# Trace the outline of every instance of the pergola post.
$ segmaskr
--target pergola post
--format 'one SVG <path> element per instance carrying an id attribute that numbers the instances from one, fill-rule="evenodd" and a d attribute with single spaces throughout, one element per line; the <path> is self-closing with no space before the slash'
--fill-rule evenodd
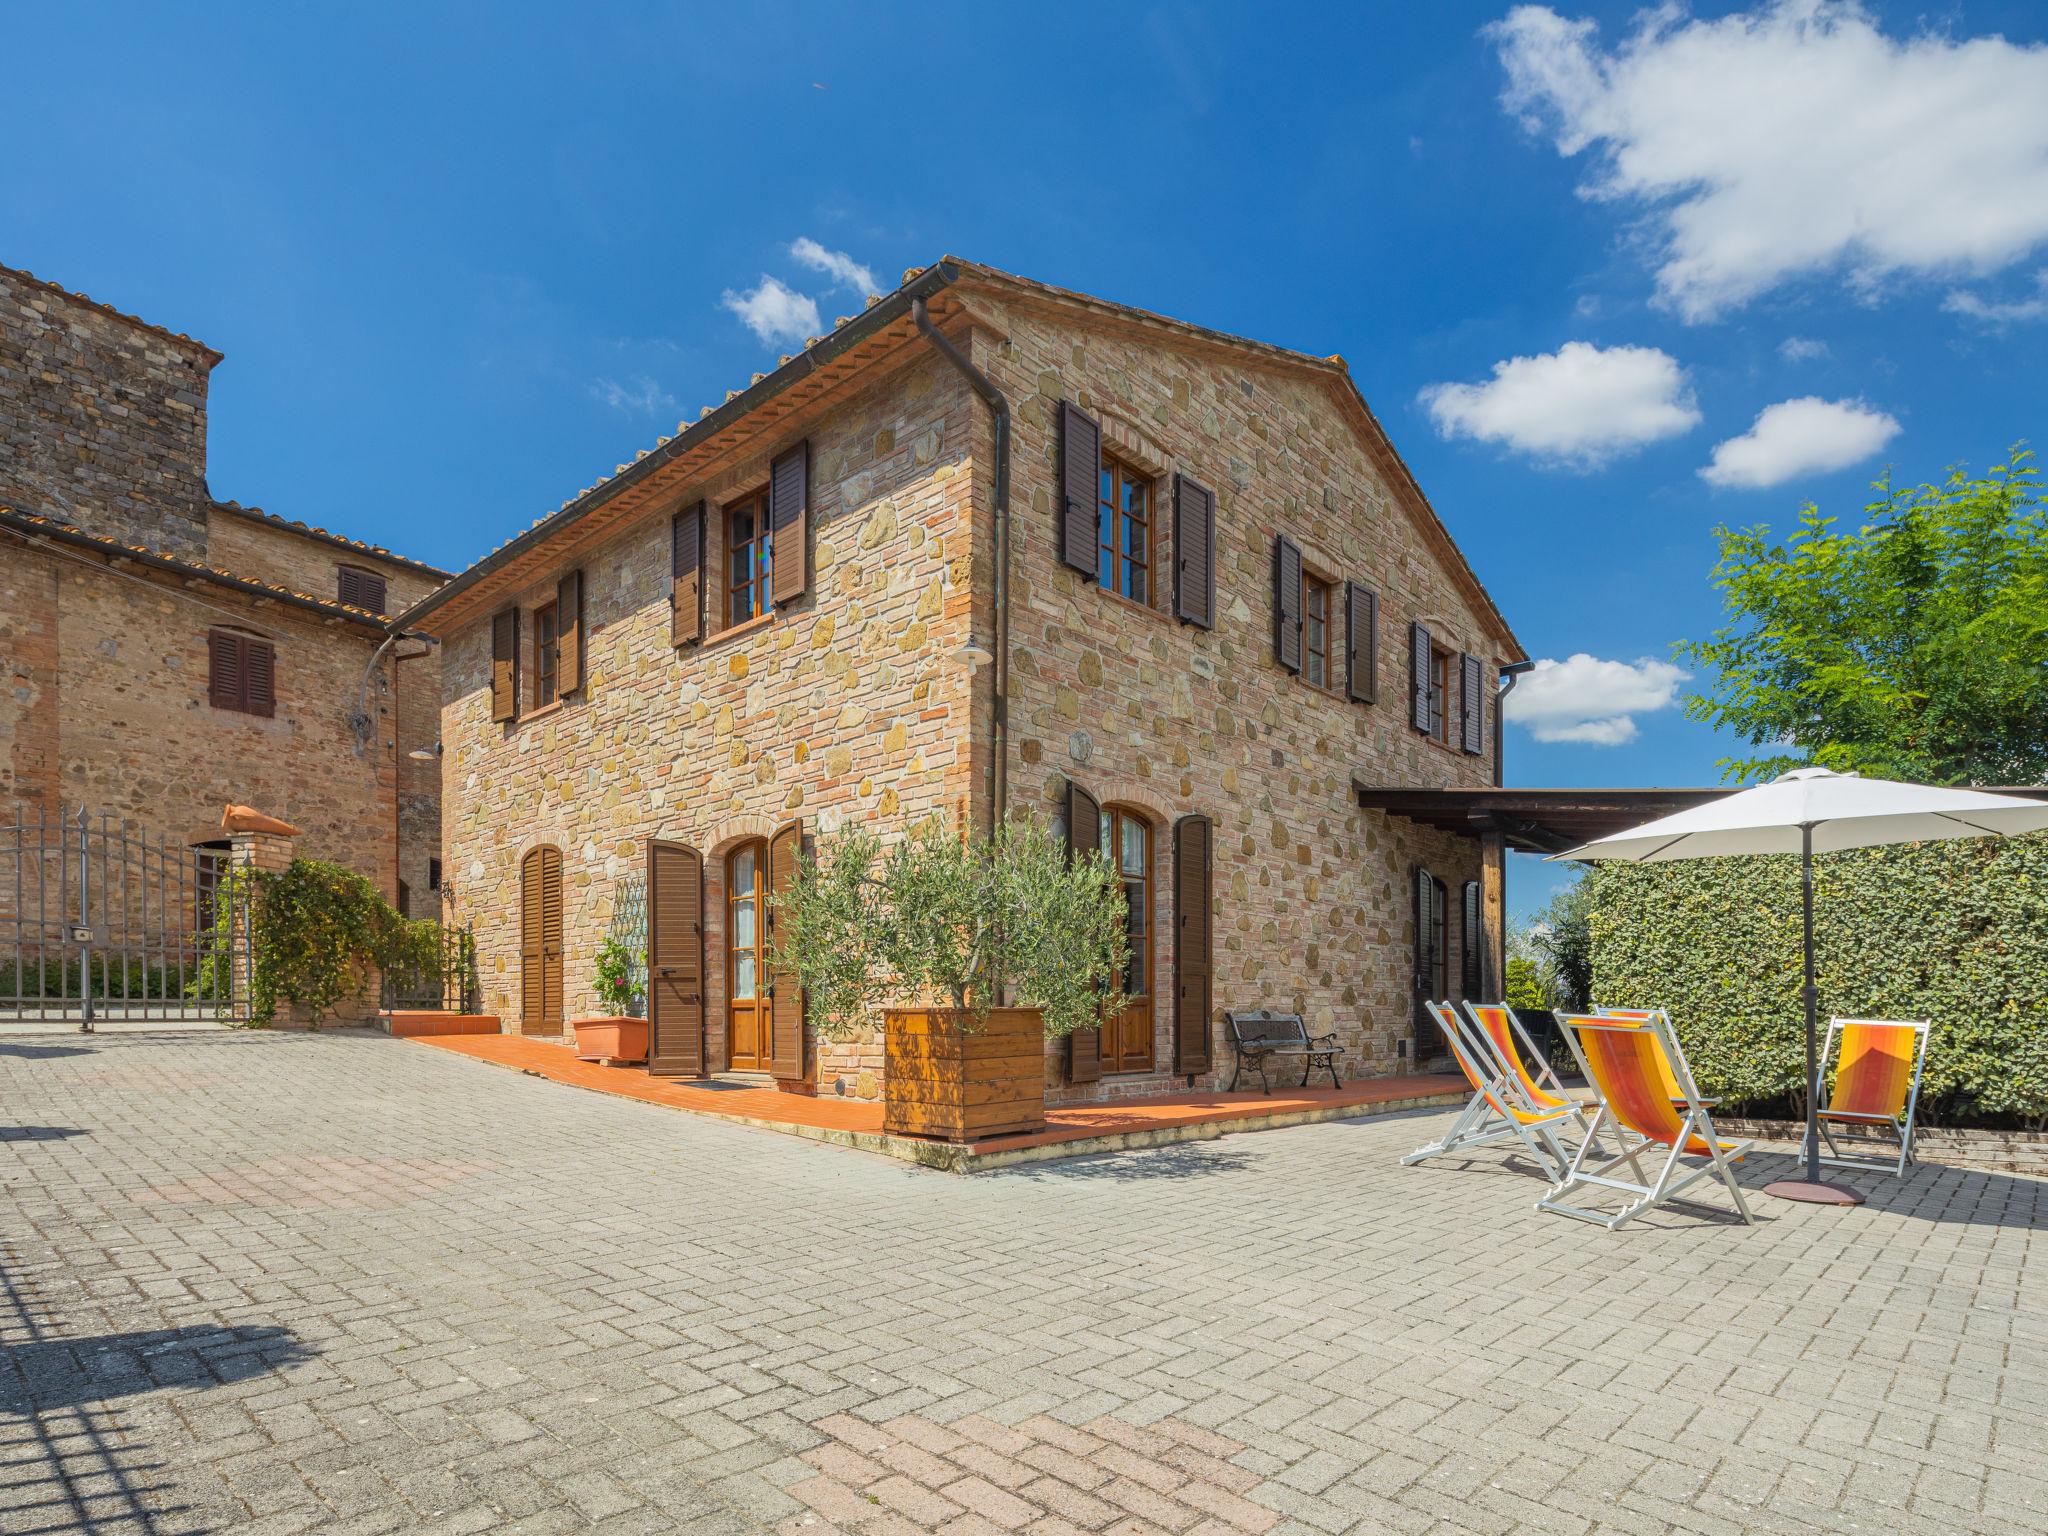
<path id="1" fill-rule="evenodd" d="M 1505 931 L 1505 835 L 1497 824 L 1489 822 L 1482 830 L 1481 919 L 1483 942 L 1481 953 L 1481 993 L 1485 1001 L 1505 1001 L 1506 936 Z"/>

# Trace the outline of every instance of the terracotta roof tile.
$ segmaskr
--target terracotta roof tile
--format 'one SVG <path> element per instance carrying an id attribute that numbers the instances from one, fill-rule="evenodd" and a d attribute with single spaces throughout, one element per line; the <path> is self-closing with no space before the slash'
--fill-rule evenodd
<path id="1" fill-rule="evenodd" d="M 208 368 L 223 360 L 224 354 L 191 336 L 150 322 L 77 291 L 67 289 L 60 284 L 23 269 L 0 264 L 0 271 L 19 278 L 30 284 L 113 318 L 191 347 L 209 359 Z"/>
<path id="2" fill-rule="evenodd" d="M 375 558 L 413 569 L 445 580 L 453 573 L 418 560 L 398 554 L 383 546 L 366 542 L 298 520 L 290 520 L 260 508 L 244 506 L 236 501 L 216 501 L 211 504 L 216 509 L 226 511 L 285 530 L 310 536 L 325 542 L 353 549 Z"/>

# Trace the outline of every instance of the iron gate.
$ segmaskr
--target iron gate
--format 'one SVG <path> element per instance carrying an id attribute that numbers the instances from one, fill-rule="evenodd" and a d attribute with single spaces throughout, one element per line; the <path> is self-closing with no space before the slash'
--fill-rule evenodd
<path id="1" fill-rule="evenodd" d="M 12 825 L 0 825 L 0 1021 L 67 1020 L 89 1030 L 102 1021 L 246 1021 L 250 922 L 242 886 L 229 877 L 230 857 L 227 847 L 190 847 L 147 834 L 131 821 L 83 809 L 50 817 L 41 806 L 15 806 Z"/>
<path id="2" fill-rule="evenodd" d="M 380 989 L 381 1006 L 386 1009 L 419 1009 L 474 1014 L 481 1008 L 481 988 L 473 934 L 469 927 L 437 924 L 436 960 L 421 965 L 389 968 L 383 972 Z"/>

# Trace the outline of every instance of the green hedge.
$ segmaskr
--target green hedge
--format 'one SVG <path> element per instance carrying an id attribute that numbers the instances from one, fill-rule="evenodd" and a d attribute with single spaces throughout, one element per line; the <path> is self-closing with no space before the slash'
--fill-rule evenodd
<path id="1" fill-rule="evenodd" d="M 1816 924 L 1821 1017 L 1928 1018 L 1933 1024 L 1922 1094 L 1923 1117 L 1931 1121 L 2048 1125 L 2048 836 L 2008 840 L 1980 839 L 1851 851 L 1816 858 Z M 1597 867 L 1592 871 L 1594 1000 L 1608 1006 L 1660 1006 L 1669 1010 L 1704 1091 L 1724 1098 L 1730 1108 L 1799 1101 L 1803 1061 L 1799 868 L 1795 857 L 1775 856 Z"/>

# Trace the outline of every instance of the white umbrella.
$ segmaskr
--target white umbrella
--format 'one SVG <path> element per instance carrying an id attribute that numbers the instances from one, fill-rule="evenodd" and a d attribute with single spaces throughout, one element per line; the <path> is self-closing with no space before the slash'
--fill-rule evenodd
<path id="1" fill-rule="evenodd" d="M 1783 1181 L 1769 1190 L 1790 1198 L 1845 1203 L 1861 1201 L 1854 1192 L 1821 1181 L 1818 1149 L 1817 1016 L 1813 905 L 1813 854 L 1868 846 L 1980 836 L 2010 836 L 2048 829 L 2048 801 L 1959 789 L 1918 786 L 1805 767 L 1774 780 L 1554 856 L 1560 860 L 1606 860 L 1653 863 L 1701 857 L 1798 852 L 1801 856 L 1807 1073 L 1806 1181 Z"/>

